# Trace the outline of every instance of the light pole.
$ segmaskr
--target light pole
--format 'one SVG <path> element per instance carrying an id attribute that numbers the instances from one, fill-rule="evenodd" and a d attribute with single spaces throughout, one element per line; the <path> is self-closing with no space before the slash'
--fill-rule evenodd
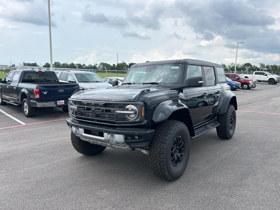
<path id="1" fill-rule="evenodd" d="M 234 73 L 236 73 L 237 61 L 238 54 L 238 50 L 239 44 L 245 43 L 243 42 L 237 42 L 236 52 L 235 63 L 235 68 Z"/>
<path id="2" fill-rule="evenodd" d="M 50 53 L 50 68 L 52 71 L 53 67 L 52 54 L 52 44 L 51 29 L 51 24 L 50 9 L 50 0 L 48 0 L 48 14 L 49 30 L 49 37 Z"/>

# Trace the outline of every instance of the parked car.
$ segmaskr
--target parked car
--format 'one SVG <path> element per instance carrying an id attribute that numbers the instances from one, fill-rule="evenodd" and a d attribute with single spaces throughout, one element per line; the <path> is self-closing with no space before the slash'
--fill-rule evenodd
<path id="1" fill-rule="evenodd" d="M 259 82 L 268 82 L 268 84 L 275 84 L 279 82 L 280 82 L 280 78 L 279 75 L 275 74 L 272 74 L 266 71 L 255 71 L 255 73 L 254 71 L 252 75 L 248 74 L 244 75 L 245 78 L 249 78 L 255 80 Z"/>
<path id="2" fill-rule="evenodd" d="M 236 73 L 227 73 L 224 75 L 234 81 L 240 82 L 241 84 L 242 89 L 248 89 L 255 88 L 256 86 L 256 81 L 252 81 L 254 80 L 248 78 L 244 78 L 243 76 Z"/>
<path id="3" fill-rule="evenodd" d="M 6 103 L 14 105 L 21 105 L 23 112 L 26 117 L 32 117 L 35 113 L 35 108 L 46 107 L 61 107 L 64 111 L 68 111 L 68 99 L 74 92 L 78 90 L 79 86 L 76 84 L 70 84 L 60 83 L 54 71 L 34 70 L 13 70 L 15 71 L 10 71 L 3 81 L 0 78 L 0 104 L 5 105 Z"/>
<path id="4" fill-rule="evenodd" d="M 112 84 L 112 86 L 121 85 L 124 79 L 124 77 L 107 77 L 103 78 L 104 83 L 105 82 L 109 82 L 108 83 Z"/>
<path id="5" fill-rule="evenodd" d="M 215 128 L 220 139 L 231 139 L 235 132 L 237 103 L 236 96 L 230 90 L 226 82 L 223 66 L 218 64 L 191 59 L 183 60 L 174 60 L 151 62 L 133 65 L 128 72 L 122 85 L 103 90 L 79 91 L 72 96 L 69 102 L 69 114 L 71 118 L 67 119 L 67 123 L 71 131 L 71 143 L 76 151 L 87 156 L 94 156 L 102 153 L 108 147 L 129 150 L 137 150 L 149 155 L 150 165 L 155 175 L 169 181 L 173 181 L 179 178 L 184 172 L 190 156 L 190 140 L 199 136 Z"/>
<path id="6" fill-rule="evenodd" d="M 77 83 L 79 86 L 81 90 L 92 89 L 96 89 L 109 88 L 113 86 L 107 82 L 104 82 L 101 77 L 100 78 L 98 74 L 91 72 L 74 70 L 70 70 L 72 71 L 57 71 L 57 75 L 60 82 L 71 83 Z"/>
<path id="7" fill-rule="evenodd" d="M 234 81 L 227 77 L 226 76 L 226 81 L 229 86 L 230 86 L 231 90 L 235 90 L 239 88 L 241 88 L 241 83 L 239 82 Z"/>

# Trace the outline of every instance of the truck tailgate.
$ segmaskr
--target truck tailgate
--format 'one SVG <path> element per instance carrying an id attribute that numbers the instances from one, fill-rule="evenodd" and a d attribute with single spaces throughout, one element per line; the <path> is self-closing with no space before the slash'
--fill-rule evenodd
<path id="1" fill-rule="evenodd" d="M 65 84 L 61 83 L 59 84 L 44 84 L 38 85 L 37 89 L 41 90 L 40 91 L 40 98 L 37 99 L 38 102 L 53 101 L 64 100 L 68 100 L 69 97 L 78 89 L 78 85 L 74 84 Z"/>

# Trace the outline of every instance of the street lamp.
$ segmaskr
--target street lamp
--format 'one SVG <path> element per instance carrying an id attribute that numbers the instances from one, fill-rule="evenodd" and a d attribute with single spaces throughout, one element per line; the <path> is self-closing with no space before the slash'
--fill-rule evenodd
<path id="1" fill-rule="evenodd" d="M 50 53 L 50 68 L 52 71 L 53 67 L 52 54 L 52 45 L 51 30 L 51 24 L 50 9 L 50 0 L 48 0 L 48 14 L 49 30 L 49 37 Z"/>
<path id="2" fill-rule="evenodd" d="M 238 50 L 239 44 L 245 43 L 243 42 L 237 42 L 236 52 L 235 63 L 235 68 L 234 73 L 236 73 L 237 60 L 238 54 Z"/>

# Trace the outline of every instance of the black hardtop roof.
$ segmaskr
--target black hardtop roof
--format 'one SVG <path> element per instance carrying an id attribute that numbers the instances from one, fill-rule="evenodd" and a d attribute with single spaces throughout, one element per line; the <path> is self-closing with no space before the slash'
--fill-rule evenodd
<path id="1" fill-rule="evenodd" d="M 178 64 L 182 63 L 191 64 L 202 65 L 209 66 L 222 67 L 223 69 L 223 66 L 219 64 L 205 61 L 193 59 L 179 59 L 177 60 L 169 60 L 157 61 L 153 61 L 149 62 L 151 61 L 144 63 L 140 63 L 133 65 L 136 66 L 150 65 L 157 64 Z"/>

